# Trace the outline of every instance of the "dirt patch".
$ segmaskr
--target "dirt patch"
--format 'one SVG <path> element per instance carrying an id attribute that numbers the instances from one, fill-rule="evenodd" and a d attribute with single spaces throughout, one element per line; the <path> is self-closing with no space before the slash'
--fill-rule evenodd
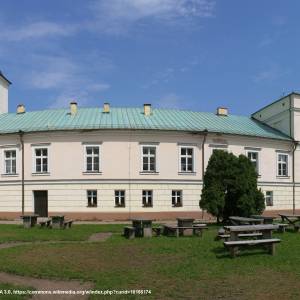
<path id="1" fill-rule="evenodd" d="M 96 233 L 91 235 L 88 240 L 88 241 L 93 242 L 100 241 L 104 241 L 106 240 L 112 236 L 112 233 L 110 232 L 99 232 L 101 233 Z"/>
<path id="2" fill-rule="evenodd" d="M 29 286 L 33 287 L 37 291 L 70 291 L 68 290 L 75 291 L 80 291 L 89 290 L 93 288 L 93 283 L 83 283 L 79 281 L 70 280 L 68 281 L 61 281 L 42 279 L 35 278 L 29 277 L 25 277 L 11 274 L 0 272 L 0 282 L 23 286 Z M 31 298 L 37 300 L 41 299 L 46 300 L 51 300 L 56 298 L 61 300 L 80 299 L 88 299 L 88 295 L 65 295 L 61 294 L 59 295 L 48 295 L 45 294 L 41 295 L 35 295 Z"/>

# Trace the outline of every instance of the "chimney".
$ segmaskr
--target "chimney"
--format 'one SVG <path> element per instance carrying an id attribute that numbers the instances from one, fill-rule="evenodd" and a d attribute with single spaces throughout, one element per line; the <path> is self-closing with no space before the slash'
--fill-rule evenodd
<path id="1" fill-rule="evenodd" d="M 25 106 L 23 104 L 19 104 L 17 107 L 17 114 L 21 114 L 25 113 L 26 109 L 25 111 Z"/>
<path id="2" fill-rule="evenodd" d="M 106 102 L 106 103 L 103 104 L 103 113 L 109 113 L 110 111 L 110 104 Z"/>
<path id="3" fill-rule="evenodd" d="M 228 116 L 228 109 L 224 107 L 218 107 L 217 110 L 216 114 L 219 116 Z"/>
<path id="4" fill-rule="evenodd" d="M 71 102 L 70 103 L 70 113 L 72 116 L 76 115 L 77 111 L 77 102 L 73 101 Z"/>
<path id="5" fill-rule="evenodd" d="M 152 113 L 151 104 L 144 104 L 144 115 L 146 116 L 150 116 Z"/>
<path id="6" fill-rule="evenodd" d="M 8 90 L 9 86 L 11 83 L 2 73 L 0 70 L 0 113 L 7 113 L 8 111 Z"/>

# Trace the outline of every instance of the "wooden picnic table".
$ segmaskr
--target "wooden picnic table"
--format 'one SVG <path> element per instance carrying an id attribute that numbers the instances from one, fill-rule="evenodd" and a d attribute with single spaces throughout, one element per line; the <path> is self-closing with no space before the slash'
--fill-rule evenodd
<path id="1" fill-rule="evenodd" d="M 247 225 L 262 224 L 263 222 L 263 220 L 262 219 L 254 218 L 240 217 L 236 216 L 233 216 L 229 217 L 230 220 L 233 225 Z"/>
<path id="2" fill-rule="evenodd" d="M 280 218 L 281 216 L 282 222 L 283 222 L 287 221 L 289 225 L 291 225 L 296 231 L 300 231 L 300 215 L 286 214 L 279 214 Z"/>
<path id="3" fill-rule="evenodd" d="M 181 217 L 177 218 L 177 227 L 182 227 L 179 230 L 179 235 L 188 236 L 190 236 L 194 234 L 193 225 L 194 225 L 193 223 L 195 219 L 193 218 L 192 218 Z"/>
<path id="4" fill-rule="evenodd" d="M 261 232 L 262 234 L 262 238 L 265 239 L 271 239 L 272 237 L 272 231 L 278 229 L 278 225 L 268 224 L 262 224 L 260 225 L 252 225 L 232 226 L 224 226 L 225 230 L 229 231 L 230 235 L 230 241 L 237 241 L 239 238 L 239 234 L 243 233 L 252 232 Z"/>
<path id="5" fill-rule="evenodd" d="M 251 218 L 263 220 L 263 223 L 266 224 L 273 224 L 273 222 L 276 217 L 267 216 L 259 215 L 251 215 Z"/>
<path id="6" fill-rule="evenodd" d="M 64 215 L 53 215 L 55 216 L 51 216 L 52 222 L 52 228 L 57 229 L 65 228 L 64 227 Z"/>
<path id="7" fill-rule="evenodd" d="M 37 218 L 40 216 L 36 214 L 25 214 L 27 215 L 22 215 L 21 217 L 23 220 L 23 224 L 24 228 L 29 228 L 34 227 L 37 223 Z"/>
<path id="8" fill-rule="evenodd" d="M 135 229 L 135 236 L 140 237 L 152 237 L 152 221 L 151 219 L 141 218 L 134 218 L 136 219 L 132 219 L 132 225 Z"/>

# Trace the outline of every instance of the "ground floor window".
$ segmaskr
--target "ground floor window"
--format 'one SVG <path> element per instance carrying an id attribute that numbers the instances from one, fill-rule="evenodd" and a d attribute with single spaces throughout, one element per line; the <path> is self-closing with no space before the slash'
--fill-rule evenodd
<path id="1" fill-rule="evenodd" d="M 273 206 L 273 191 L 266 191 L 265 202 L 266 200 L 266 206 Z"/>
<path id="2" fill-rule="evenodd" d="M 153 191 L 151 190 L 143 190 L 142 193 L 142 197 L 143 207 L 152 207 L 153 205 Z"/>
<path id="3" fill-rule="evenodd" d="M 182 191 L 180 190 L 172 190 L 172 206 L 175 207 L 181 207 L 182 205 Z"/>
<path id="4" fill-rule="evenodd" d="M 97 190 L 87 190 L 87 206 L 90 207 L 97 207 Z"/>
<path id="5" fill-rule="evenodd" d="M 125 207 L 125 190 L 115 190 L 115 206 L 118 207 Z"/>

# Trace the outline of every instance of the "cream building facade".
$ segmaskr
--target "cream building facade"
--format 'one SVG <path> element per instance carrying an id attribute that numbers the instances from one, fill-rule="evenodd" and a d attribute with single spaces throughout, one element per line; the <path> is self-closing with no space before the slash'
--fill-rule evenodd
<path id="1" fill-rule="evenodd" d="M 257 169 L 259 185 L 266 196 L 266 213 L 273 214 L 283 211 L 297 211 L 300 207 L 300 148 L 298 144 L 300 137 L 300 94 L 293 93 L 254 113 L 250 118 L 230 115 L 226 109 L 219 109 L 217 114 L 153 109 L 148 103 L 142 108 L 111 108 L 109 104 L 96 108 L 80 108 L 73 101 L 68 109 L 27 112 L 21 104 L 15 113 L 5 112 L 5 104 L 9 81 L 1 75 L 0 102 L 4 102 L 0 117 L 0 218 L 17 218 L 24 212 L 35 212 L 42 216 L 61 213 L 75 219 L 121 220 L 139 216 L 146 216 L 157 219 L 174 218 L 180 216 L 202 217 L 203 213 L 199 207 L 203 175 L 209 159 L 214 149 L 221 149 L 232 152 L 236 155 L 243 154 L 249 157 Z"/>

